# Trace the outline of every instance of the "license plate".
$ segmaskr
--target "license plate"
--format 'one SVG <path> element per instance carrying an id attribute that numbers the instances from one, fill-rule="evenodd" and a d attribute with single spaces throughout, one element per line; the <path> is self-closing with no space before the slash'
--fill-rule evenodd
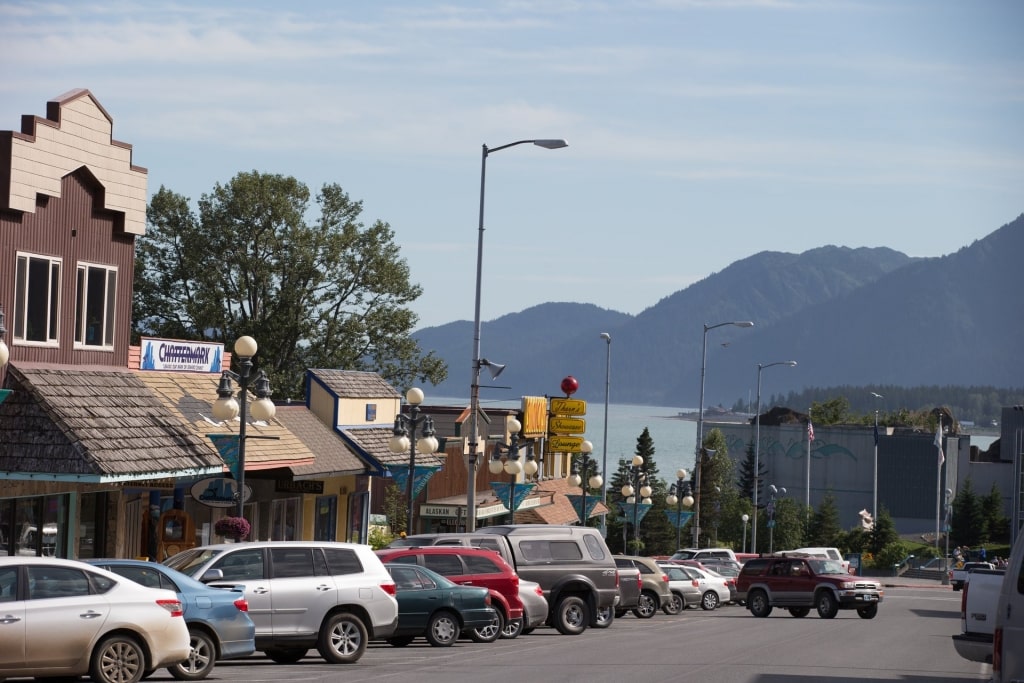
<path id="1" fill-rule="evenodd" d="M 862 596 L 862 601 L 875 601 L 877 600 L 877 596 L 873 595 L 866 595 Z"/>

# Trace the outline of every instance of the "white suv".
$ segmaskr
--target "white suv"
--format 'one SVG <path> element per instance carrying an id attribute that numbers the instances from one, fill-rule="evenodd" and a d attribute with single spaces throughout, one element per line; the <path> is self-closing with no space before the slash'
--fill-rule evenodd
<path id="1" fill-rule="evenodd" d="M 216 586 L 244 586 L 250 615 L 256 627 L 256 647 L 277 663 L 296 663 L 313 647 L 329 663 L 353 663 L 363 656 L 368 640 L 388 638 L 397 628 L 398 610 L 393 579 L 369 546 L 338 542 L 281 541 L 206 545 L 186 550 L 165 560 L 165 564 L 208 584 Z"/>
<path id="2" fill-rule="evenodd" d="M 707 560 L 725 560 L 740 564 L 737 559 L 735 553 L 731 549 L 725 548 L 688 548 L 679 550 L 670 557 L 671 560 L 695 560 L 703 563 Z"/>

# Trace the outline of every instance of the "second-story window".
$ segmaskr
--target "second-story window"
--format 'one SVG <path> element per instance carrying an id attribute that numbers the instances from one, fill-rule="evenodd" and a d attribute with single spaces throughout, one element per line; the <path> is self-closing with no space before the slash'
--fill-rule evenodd
<path id="1" fill-rule="evenodd" d="M 19 253 L 17 257 L 16 268 L 14 319 L 14 340 L 24 342 L 46 344 L 57 343 L 61 260 L 53 257 Z"/>
<path id="2" fill-rule="evenodd" d="M 77 294 L 75 318 L 75 345 L 112 348 L 114 343 L 114 317 L 116 297 L 116 268 L 99 265 L 80 263 L 77 269 Z"/>

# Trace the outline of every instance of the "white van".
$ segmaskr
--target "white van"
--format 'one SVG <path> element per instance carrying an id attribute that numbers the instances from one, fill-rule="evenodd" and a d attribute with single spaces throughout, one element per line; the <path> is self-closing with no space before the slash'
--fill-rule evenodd
<path id="1" fill-rule="evenodd" d="M 995 618 L 993 657 L 993 683 L 1010 683 L 1024 680 L 1024 533 L 1020 533 L 1011 552 L 1011 556 L 1004 575 Z"/>

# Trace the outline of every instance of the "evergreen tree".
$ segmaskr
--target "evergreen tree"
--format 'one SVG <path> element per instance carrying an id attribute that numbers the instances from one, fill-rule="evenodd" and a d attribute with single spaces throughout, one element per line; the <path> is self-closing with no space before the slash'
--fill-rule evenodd
<path id="1" fill-rule="evenodd" d="M 953 501 L 950 538 L 952 543 L 957 546 L 964 545 L 970 547 L 976 546 L 981 542 L 985 521 L 981 502 L 974 492 L 970 478 L 967 478 Z"/>
<path id="2" fill-rule="evenodd" d="M 994 482 L 990 492 L 980 500 L 981 513 L 985 520 L 985 535 L 980 542 L 999 542 L 1008 540 L 1010 522 L 1003 514 L 1003 504 L 1002 493 Z"/>
<path id="3" fill-rule="evenodd" d="M 868 545 L 868 550 L 872 555 L 877 556 L 886 546 L 899 540 L 899 536 L 891 516 L 885 506 L 879 508 L 878 518 L 874 520 L 874 526 L 869 536 Z"/>
<path id="4" fill-rule="evenodd" d="M 737 485 L 741 496 L 752 501 L 754 488 L 755 476 L 754 472 L 756 451 L 752 442 L 747 447 L 745 459 L 741 462 Z M 764 481 L 767 474 L 767 467 L 764 462 L 758 462 L 756 479 L 757 483 L 759 505 L 763 507 L 764 495 Z"/>
<path id="5" fill-rule="evenodd" d="M 622 487 L 630 481 L 629 473 L 630 461 L 621 458 L 617 464 L 617 469 L 609 481 L 608 490 L 608 502 L 609 512 L 607 520 L 607 533 L 606 542 L 610 550 L 616 554 L 626 554 L 628 537 L 631 538 L 632 526 L 632 519 L 626 519 L 619 504 L 625 502 L 625 498 L 621 493 Z"/>
<path id="6" fill-rule="evenodd" d="M 631 546 L 631 553 L 642 555 L 659 555 L 670 554 L 675 551 L 676 530 L 666 515 L 667 505 L 665 501 L 667 494 L 667 484 L 660 478 L 655 458 L 655 446 L 649 430 L 646 426 L 637 439 L 635 454 L 643 458 L 641 469 L 647 485 L 651 487 L 651 507 L 639 523 L 639 546 Z M 640 500 L 639 491 L 636 491 L 636 500 Z M 631 519 L 628 524 L 633 525 Z"/>
<path id="7" fill-rule="evenodd" d="M 702 460 L 700 483 L 701 492 L 700 503 L 700 520 L 701 534 L 698 543 L 699 547 L 709 547 L 719 543 L 718 531 L 722 521 L 722 511 L 726 501 L 736 496 L 734 464 L 728 454 L 728 446 L 724 435 L 719 429 L 715 428 L 706 434 L 703 443 L 703 448 L 706 453 L 714 452 L 713 456 L 705 456 Z"/>
<path id="8" fill-rule="evenodd" d="M 834 495 L 829 491 L 823 498 L 818 508 L 813 514 L 808 531 L 807 545 L 813 547 L 838 547 L 843 533 L 839 518 L 839 513 Z"/>

